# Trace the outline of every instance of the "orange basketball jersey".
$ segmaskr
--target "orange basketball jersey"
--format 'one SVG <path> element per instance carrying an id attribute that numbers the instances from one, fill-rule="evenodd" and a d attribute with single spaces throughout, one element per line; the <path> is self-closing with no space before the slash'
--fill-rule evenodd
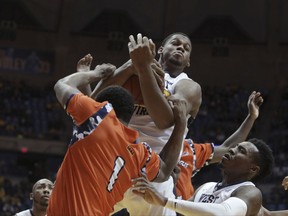
<path id="1" fill-rule="evenodd" d="M 203 166 L 208 165 L 213 156 L 214 152 L 214 145 L 211 143 L 199 144 L 193 143 L 192 139 L 185 139 L 182 153 L 179 163 L 178 161 L 178 166 L 179 166 L 181 170 L 177 181 L 176 188 L 176 193 L 177 197 L 182 196 L 182 199 L 186 200 L 190 198 L 194 193 L 194 188 L 191 181 L 191 177 L 195 175 Z"/>
<path id="2" fill-rule="evenodd" d="M 113 211 L 114 204 L 121 200 L 125 191 L 131 186 L 131 178 L 141 177 L 141 171 L 146 172 L 148 179 L 153 180 L 157 175 L 159 170 L 160 162 L 158 155 L 152 151 L 148 144 L 142 143 L 137 144 L 136 140 L 138 136 L 137 132 L 124 126 L 117 118 L 113 109 L 108 102 L 99 103 L 88 97 L 81 94 L 75 94 L 68 103 L 67 111 L 71 116 L 74 122 L 74 126 L 72 139 L 60 168 L 57 174 L 55 186 L 49 201 L 47 215 L 78 215 L 76 216 L 87 215 L 99 216 L 108 215 Z"/>

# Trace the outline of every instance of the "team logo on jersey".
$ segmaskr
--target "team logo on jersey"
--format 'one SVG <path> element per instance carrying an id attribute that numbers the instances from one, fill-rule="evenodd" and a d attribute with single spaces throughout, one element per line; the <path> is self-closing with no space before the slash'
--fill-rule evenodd
<path id="1" fill-rule="evenodd" d="M 128 148 L 127 149 L 131 156 L 132 154 L 132 157 L 135 153 L 135 152 L 131 145 L 130 145 L 126 147 Z"/>
<path id="2" fill-rule="evenodd" d="M 190 165 L 189 164 L 181 160 L 178 162 L 178 165 L 182 166 L 186 168 Z"/>
<path id="3" fill-rule="evenodd" d="M 164 96 L 167 97 L 171 95 L 171 94 L 168 90 L 164 89 L 163 92 Z"/>

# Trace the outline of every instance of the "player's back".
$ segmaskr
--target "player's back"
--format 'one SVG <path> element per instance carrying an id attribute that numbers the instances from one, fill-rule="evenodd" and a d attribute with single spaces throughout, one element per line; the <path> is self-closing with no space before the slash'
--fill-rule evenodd
<path id="1" fill-rule="evenodd" d="M 58 172 L 54 189 L 49 202 L 48 215 L 107 215 L 111 212 L 115 203 L 122 199 L 124 193 L 131 185 L 131 179 L 141 176 L 140 169 L 145 166 L 148 159 L 152 159 L 147 167 L 150 178 L 154 178 L 158 173 L 159 163 L 158 156 L 149 152 L 142 144 L 135 144 L 138 134 L 137 132 L 124 126 L 118 119 L 108 103 L 99 104 L 90 99 L 80 95 L 70 101 L 72 107 L 77 104 L 70 112 L 75 116 L 72 117 L 82 123 L 74 128 L 72 142 L 69 147 L 61 166 Z M 74 109 L 80 109 L 78 104 L 86 104 L 88 99 L 88 109 L 84 112 L 82 107 L 79 115 Z M 84 121 L 80 120 L 81 111 L 86 116 Z M 86 115 L 87 111 L 90 115 Z M 153 165 L 156 169 L 152 169 Z"/>

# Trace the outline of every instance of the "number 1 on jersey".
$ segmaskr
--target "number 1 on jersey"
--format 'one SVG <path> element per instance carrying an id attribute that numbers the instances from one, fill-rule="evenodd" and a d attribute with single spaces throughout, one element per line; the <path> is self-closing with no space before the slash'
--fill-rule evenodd
<path id="1" fill-rule="evenodd" d="M 110 192 L 112 190 L 115 183 L 118 178 L 118 176 L 123 167 L 124 167 L 125 163 L 124 159 L 122 157 L 118 156 L 115 161 L 114 164 L 114 166 L 113 171 L 111 175 L 107 186 L 107 190 Z"/>

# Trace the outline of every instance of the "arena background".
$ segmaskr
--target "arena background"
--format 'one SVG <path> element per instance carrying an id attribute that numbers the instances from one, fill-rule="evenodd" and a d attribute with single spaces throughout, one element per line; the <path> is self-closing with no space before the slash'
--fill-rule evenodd
<path id="1" fill-rule="evenodd" d="M 257 137 L 266 141 L 273 149 L 276 160 L 276 165 L 272 176 L 259 186 L 264 194 L 264 204 L 269 210 L 288 209 L 288 193 L 280 186 L 283 177 L 288 175 L 288 127 L 288 83 L 288 1 L 284 0 L 166 0 L 109 0 L 105 1 L 93 0 L 41 0 L 0 0 L 0 166 L 0 215 L 9 215 L 30 206 L 29 193 L 35 180 L 46 176 L 53 180 L 64 155 L 71 132 L 70 121 L 58 104 L 53 91 L 53 86 L 57 79 L 76 71 L 76 62 L 87 53 L 94 55 L 93 67 L 97 64 L 108 62 L 119 66 L 128 59 L 128 36 L 139 32 L 153 39 L 158 48 L 162 39 L 171 33 L 180 31 L 189 35 L 193 45 L 191 60 L 191 67 L 186 70 L 189 76 L 202 86 L 203 94 L 203 102 L 196 121 L 192 124 L 188 136 L 199 142 L 212 141 L 219 144 L 237 128 L 247 114 L 247 98 L 252 90 L 261 91 L 265 101 L 261 109 L 260 115 L 249 137 Z M 196 184 L 207 181 L 218 181 L 219 175 L 215 166 L 200 172 L 195 180 Z"/>

